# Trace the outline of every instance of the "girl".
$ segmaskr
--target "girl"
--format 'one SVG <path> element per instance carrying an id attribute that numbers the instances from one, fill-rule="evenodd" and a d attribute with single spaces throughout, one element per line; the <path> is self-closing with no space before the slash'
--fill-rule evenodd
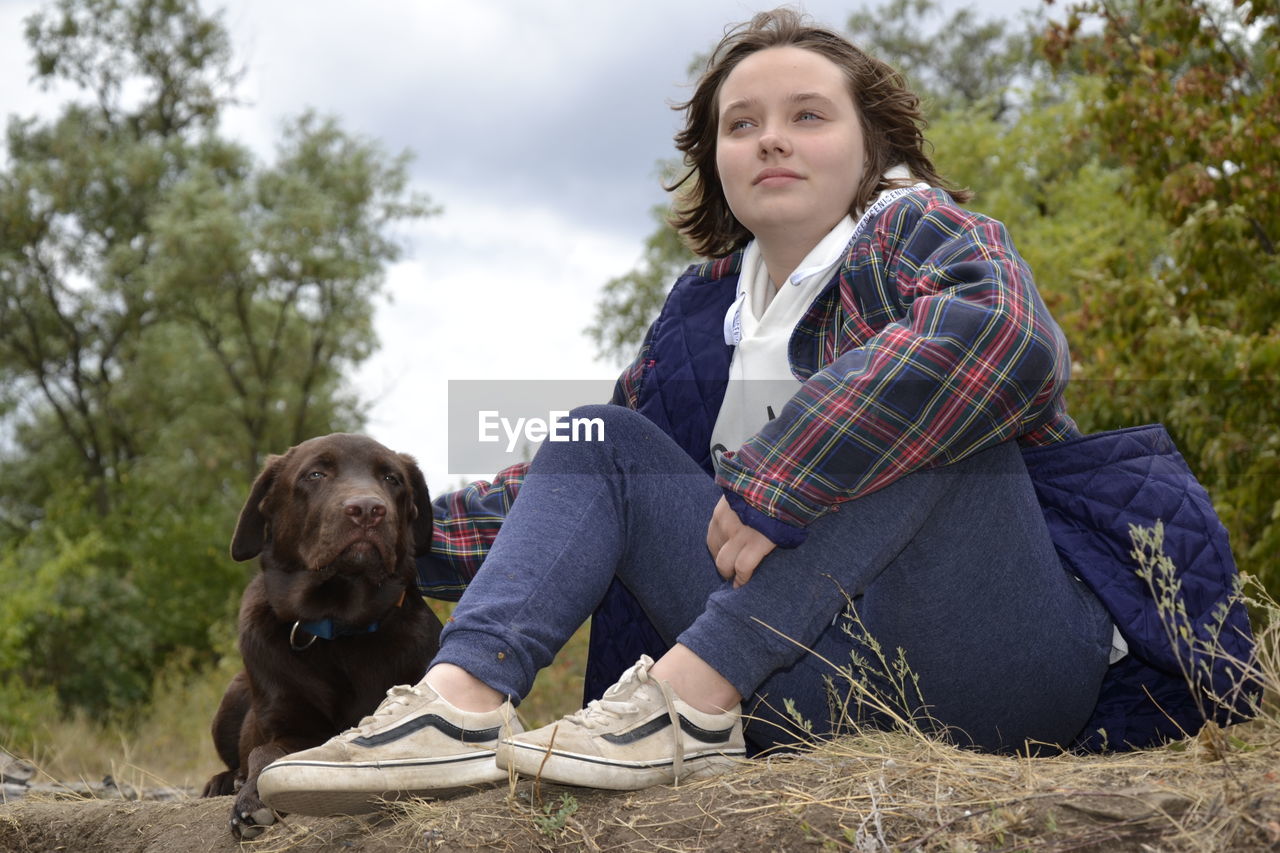
<path id="1" fill-rule="evenodd" d="M 258 780 L 263 799 L 278 810 L 317 813 L 362 811 L 395 792 L 421 795 L 506 778 L 511 770 L 567 784 L 630 789 L 721 772 L 748 751 L 796 741 L 797 724 L 823 736 L 845 720 L 883 726 L 904 718 L 946 732 L 956 743 L 993 751 L 1070 746 L 1085 732 L 1112 664 L 1124 657 L 1124 641 L 1096 594 L 1061 564 L 1020 451 L 1079 438 L 1062 400 L 1069 362 L 1066 344 L 1001 224 L 958 207 L 969 195 L 946 185 L 925 153 L 918 101 L 892 69 L 788 10 L 777 10 L 730 31 L 712 54 L 676 139 L 690 169 L 674 222 L 705 262 L 681 276 L 609 406 L 583 407 L 572 415 L 604 419 L 604 442 L 545 443 L 531 463 L 437 500 L 435 552 L 419 564 L 424 592 L 471 579 L 422 681 L 397 689 L 358 727 L 268 767 Z M 593 667 L 617 679 L 598 701 L 550 726 L 524 733 L 512 709 L 555 653 L 605 599 L 593 636 Z M 637 634 L 610 618 L 620 607 L 656 629 L 658 658 L 615 660 Z"/>

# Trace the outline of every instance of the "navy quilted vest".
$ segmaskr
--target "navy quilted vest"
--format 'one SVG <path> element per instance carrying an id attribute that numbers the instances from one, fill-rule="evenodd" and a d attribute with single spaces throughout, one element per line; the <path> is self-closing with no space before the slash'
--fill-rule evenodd
<path id="1" fill-rule="evenodd" d="M 1089 435 L 1060 444 L 1022 451 L 1063 567 L 1082 579 L 1104 603 L 1130 647 L 1130 654 L 1108 670 L 1096 710 L 1080 735 L 1077 746 L 1092 750 L 1147 746 L 1198 732 L 1207 716 L 1222 726 L 1248 718 L 1260 695 L 1260 686 L 1239 666 L 1252 660 L 1254 645 L 1246 607 L 1234 594 L 1237 575 L 1226 532 L 1208 498 L 1162 425 L 1150 425 Z M 1135 572 L 1130 526 L 1151 527 L 1157 519 L 1164 525 L 1163 551 L 1176 569 L 1167 593 L 1181 613 L 1157 607 L 1152 592 L 1167 581 L 1162 578 L 1144 579 Z"/>
<path id="2" fill-rule="evenodd" d="M 1247 611 L 1232 595 L 1237 575 L 1225 532 L 1210 502 L 1162 426 L 1153 425 L 1092 435 L 1023 453 L 1054 542 L 1065 568 L 1084 580 L 1100 598 L 1130 645 L 1130 654 L 1108 670 L 1096 709 L 1076 744 L 1088 750 L 1141 748 L 1198 731 L 1206 717 L 1224 725 L 1247 718 L 1261 691 L 1232 661 L 1250 661 L 1254 647 Z M 733 349 L 723 342 L 723 319 L 736 292 L 736 275 L 715 282 L 686 274 L 676 285 L 651 333 L 648 368 L 639 390 L 638 407 L 711 474 L 709 440 L 725 389 Z M 615 580 L 593 617 L 583 700 L 598 698 L 642 653 L 658 658 L 667 648 L 629 592 Z M 1164 553 L 1173 560 L 1188 631 L 1196 640 L 1171 643 L 1146 581 L 1136 576 L 1128 525 L 1151 526 L 1158 519 L 1165 525 Z"/>

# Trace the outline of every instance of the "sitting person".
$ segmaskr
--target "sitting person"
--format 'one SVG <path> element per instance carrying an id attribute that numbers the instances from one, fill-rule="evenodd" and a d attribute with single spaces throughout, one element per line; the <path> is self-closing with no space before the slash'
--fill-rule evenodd
<path id="1" fill-rule="evenodd" d="M 832 32 L 779 9 L 732 30 L 715 49 L 690 101 L 677 143 L 690 168 L 673 222 L 705 262 L 680 277 L 609 405 L 579 408 L 573 416 L 603 419 L 604 441 L 546 442 L 531 462 L 438 500 L 436 553 L 420 562 L 423 589 L 467 585 L 419 684 L 398 688 L 358 727 L 266 767 L 258 785 L 273 808 L 307 813 L 358 812 L 396 794 L 426 795 L 507 778 L 510 770 L 565 784 L 627 790 L 723 772 L 748 752 L 796 742 L 799 719 L 818 737 L 837 731 L 842 714 L 831 714 L 829 680 L 863 660 L 841 701 L 843 719 L 877 726 L 908 719 L 944 732 L 959 745 L 1000 752 L 1072 747 L 1086 730 L 1125 642 L 1097 594 L 1062 564 L 1021 452 L 1081 438 L 1062 401 L 1069 365 L 1067 346 L 1002 224 L 959 207 L 970 196 L 939 177 L 925 149 L 918 101 L 895 71 Z M 524 733 L 513 711 L 540 671 L 605 598 L 616 580 L 642 611 L 666 650 L 633 661 L 600 698 L 554 724 Z M 865 649 L 869 637 L 910 669 L 910 675 L 882 671 Z"/>

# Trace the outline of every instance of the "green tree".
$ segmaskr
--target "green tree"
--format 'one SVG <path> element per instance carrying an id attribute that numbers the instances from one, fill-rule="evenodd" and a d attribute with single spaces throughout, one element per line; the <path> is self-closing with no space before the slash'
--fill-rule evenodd
<path id="1" fill-rule="evenodd" d="M 0 706 L 4 687 L 55 690 L 63 706 L 118 712 L 145 699 L 157 667 L 178 650 L 209 660 L 247 574 L 225 554 L 236 511 L 262 456 L 317 433 L 360 426 L 362 401 L 343 387 L 342 377 L 375 348 L 372 313 L 385 267 L 400 254 L 389 227 L 431 212 L 426 199 L 408 188 L 406 157 L 389 155 L 375 142 L 345 133 L 335 121 L 306 113 L 287 124 L 272 163 L 218 134 L 219 115 L 232 100 L 235 81 L 229 40 L 219 18 L 203 13 L 195 0 L 59 0 L 26 23 L 38 84 L 70 84 L 81 94 L 50 120 L 11 117 L 6 134 L 7 160 L 0 175 L 0 527 Z"/>
<path id="2" fill-rule="evenodd" d="M 882 5 L 850 14 L 845 28 L 853 42 L 874 56 L 892 65 L 905 76 L 914 91 L 924 99 L 928 114 L 935 116 L 957 110 L 968 111 L 976 107 L 998 121 L 1017 106 L 1019 89 L 1029 85 L 1043 68 L 1033 55 L 1034 35 L 1043 26 L 1043 13 L 1037 10 L 1024 11 L 1024 20 L 1016 26 L 1005 19 L 980 19 L 973 9 L 965 7 L 946 15 L 937 0 L 888 0 Z"/>
<path id="3" fill-rule="evenodd" d="M 1082 279 L 1082 310 L 1076 321 L 1077 334 L 1088 343 L 1088 358 L 1078 372 L 1087 395 L 1082 421 L 1095 428 L 1142 420 L 1163 420 L 1212 495 L 1243 565 L 1264 578 L 1273 593 L 1280 583 L 1280 412 L 1275 385 L 1280 367 L 1280 256 L 1280 146 L 1280 90 L 1277 86 L 1280 3 L 1209 3 L 1198 0 L 1163 0 L 1159 2 L 1093 2 L 1076 5 L 1046 34 L 1046 54 L 1059 66 L 1075 63 L 1098 78 L 1097 92 L 1083 104 L 1087 135 L 1132 176 L 1122 191 L 1131 204 L 1146 211 L 1166 231 L 1148 264 L 1122 274 L 1101 269 Z"/>
<path id="4" fill-rule="evenodd" d="M 603 285 L 603 295 L 597 303 L 593 324 L 585 331 L 595 344 L 600 355 L 624 364 L 633 357 L 649 325 L 657 317 L 667 292 L 676 278 L 695 258 L 668 222 L 670 208 L 659 204 L 650 211 L 657 225 L 653 233 L 646 239 L 644 251 L 639 265 L 635 270 L 610 280 Z"/>

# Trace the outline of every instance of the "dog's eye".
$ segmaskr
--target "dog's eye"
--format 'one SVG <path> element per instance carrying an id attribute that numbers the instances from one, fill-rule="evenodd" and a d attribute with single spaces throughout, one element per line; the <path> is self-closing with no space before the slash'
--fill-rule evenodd
<path id="1" fill-rule="evenodd" d="M 397 475 L 393 473 L 388 473 L 383 476 L 384 481 L 397 486 L 401 485 L 401 478 Z"/>
<path id="2" fill-rule="evenodd" d="M 305 474 L 303 480 L 317 480 L 325 478 L 327 476 L 323 471 L 315 470 Z"/>

